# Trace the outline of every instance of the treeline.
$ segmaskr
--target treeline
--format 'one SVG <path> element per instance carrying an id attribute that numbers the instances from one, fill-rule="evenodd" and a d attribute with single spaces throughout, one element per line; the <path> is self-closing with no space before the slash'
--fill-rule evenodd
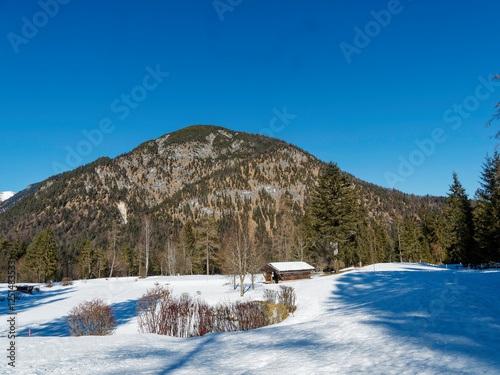
<path id="1" fill-rule="evenodd" d="M 359 184 L 355 184 L 349 175 L 343 172 L 334 164 L 328 164 L 323 169 L 316 186 L 307 198 L 304 211 L 287 191 L 276 201 L 263 191 L 259 192 L 259 206 L 242 203 L 239 212 L 233 212 L 216 217 L 201 212 L 185 222 L 165 219 L 158 215 L 134 217 L 125 225 L 116 220 L 104 233 L 95 227 L 100 236 L 85 236 L 73 242 L 58 239 L 56 230 L 49 225 L 26 242 L 19 237 L 10 241 L 0 238 L 0 279 L 6 279 L 8 259 L 15 260 L 17 282 L 44 282 L 68 277 L 73 279 L 98 277 L 225 273 L 234 275 L 235 279 L 249 273 L 255 275 L 264 264 L 271 261 L 308 261 L 320 270 L 331 270 L 346 266 L 384 262 L 413 262 L 474 264 L 499 261 L 500 255 L 500 156 L 497 151 L 493 156 L 486 158 L 481 176 L 480 186 L 473 199 L 469 199 L 455 174 L 444 206 L 422 203 L 418 212 L 388 220 L 387 215 L 368 210 L 361 196 Z M 92 228 L 88 228 L 86 234 L 92 233 Z"/>
<path id="2" fill-rule="evenodd" d="M 459 263 L 476 265 L 482 263 L 492 263 L 500 261 L 500 155 L 496 151 L 492 157 L 487 157 L 483 165 L 480 182 L 480 187 L 475 193 L 474 198 L 470 200 L 456 173 L 453 173 L 453 180 L 449 190 L 447 203 L 442 212 L 429 211 L 423 206 L 418 216 L 412 216 L 406 215 L 397 233 L 402 260 L 418 260 L 449 263 Z"/>

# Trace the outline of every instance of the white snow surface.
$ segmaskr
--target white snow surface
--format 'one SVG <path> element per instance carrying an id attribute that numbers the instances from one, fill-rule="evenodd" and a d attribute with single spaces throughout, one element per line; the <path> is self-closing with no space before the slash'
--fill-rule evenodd
<path id="1" fill-rule="evenodd" d="M 278 271 L 291 271 L 310 270 L 314 270 L 314 267 L 305 262 L 274 262 L 269 264 Z"/>
<path id="2" fill-rule="evenodd" d="M 377 264 L 341 274 L 286 283 L 296 289 L 298 306 L 295 314 L 279 324 L 245 332 L 208 334 L 202 337 L 185 339 L 138 333 L 135 312 L 137 299 L 156 283 L 169 284 L 174 294 L 199 292 L 208 303 L 240 299 L 238 290 L 234 291 L 228 276 L 193 276 L 101 279 L 75 282 L 73 286 L 63 287 L 57 284 L 50 288 L 42 287 L 41 292 L 17 301 L 16 369 L 12 371 L 7 365 L 7 300 L 0 302 L 2 350 L 0 374 L 267 374 L 271 373 L 292 374 L 493 374 L 500 373 L 500 270 L 456 270 L 418 264 Z M 118 324 L 116 334 L 104 337 L 69 337 L 65 317 L 73 306 L 98 296 L 113 307 Z M 265 288 L 279 288 L 279 285 L 264 285 L 261 278 L 253 292 L 245 282 L 245 300 L 260 299 Z M 7 284 L 0 284 L 0 296 L 6 296 Z"/>
<path id="3" fill-rule="evenodd" d="M 16 193 L 9 191 L 5 191 L 7 192 L 0 192 L 0 203 L 9 199 L 16 194 Z"/>

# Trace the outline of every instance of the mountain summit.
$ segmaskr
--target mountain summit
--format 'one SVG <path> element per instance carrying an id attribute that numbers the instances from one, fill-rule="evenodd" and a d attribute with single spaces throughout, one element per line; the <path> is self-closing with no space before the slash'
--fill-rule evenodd
<path id="1" fill-rule="evenodd" d="M 260 135 L 238 132 L 212 125 L 194 125 L 162 136 L 155 140 L 145 142 L 130 152 L 112 159 L 105 157 L 71 171 L 54 176 L 37 185 L 35 189 L 10 208 L 0 215 L 0 235 L 14 237 L 18 234 L 27 237 L 49 225 L 54 227 L 58 236 L 66 238 L 93 238 L 104 236 L 114 222 L 129 225 L 129 232 L 137 232 L 143 215 L 152 215 L 164 222 L 183 223 L 189 220 L 197 220 L 207 214 L 220 218 L 237 213 L 247 213 L 255 225 L 271 230 L 285 198 L 292 211 L 302 214 L 306 197 L 315 184 L 319 173 L 324 163 L 302 149 L 281 140 Z M 370 212 L 385 213 L 387 217 L 394 217 L 405 211 L 415 212 L 423 198 L 406 195 L 394 190 L 385 189 L 356 179 L 356 184 L 360 185 L 364 201 Z"/>

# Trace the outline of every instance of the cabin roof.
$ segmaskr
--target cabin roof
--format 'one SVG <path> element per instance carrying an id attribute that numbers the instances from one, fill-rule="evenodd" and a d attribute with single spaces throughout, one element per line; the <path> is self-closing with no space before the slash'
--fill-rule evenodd
<path id="1" fill-rule="evenodd" d="M 314 271 L 315 269 L 314 267 L 305 262 L 273 262 L 263 267 L 263 269 L 270 268 L 278 272 L 287 272 L 308 271 Z"/>

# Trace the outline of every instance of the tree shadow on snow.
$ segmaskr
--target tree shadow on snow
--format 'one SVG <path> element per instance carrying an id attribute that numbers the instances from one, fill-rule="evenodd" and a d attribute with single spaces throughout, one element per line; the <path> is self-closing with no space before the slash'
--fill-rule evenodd
<path id="1" fill-rule="evenodd" d="M 115 317 L 116 321 L 116 326 L 128 323 L 128 322 L 136 317 L 136 308 L 138 300 L 129 300 L 111 305 L 111 309 Z"/>
<path id="2" fill-rule="evenodd" d="M 244 294 L 251 290 L 252 285 L 250 284 L 244 284 L 243 287 L 243 294 Z M 238 290 L 239 291 L 240 286 L 239 282 L 236 286 L 235 290 Z"/>
<path id="3" fill-rule="evenodd" d="M 22 306 L 17 309 L 16 305 L 16 310 L 20 313 L 18 321 L 18 336 L 25 337 L 29 336 L 29 331 L 31 328 L 31 336 L 38 336 L 65 337 L 70 336 L 69 326 L 67 322 L 67 315 L 39 325 L 35 323 L 32 327 L 22 325 L 22 312 L 24 307 Z M 111 308 L 116 320 L 116 327 L 127 322 L 136 317 L 136 308 L 137 300 L 129 300 L 123 302 L 111 305 Z M 44 303 L 55 303 L 64 299 L 64 298 L 47 301 Z M 33 305 L 37 305 L 33 299 Z M 34 298 L 37 296 L 31 296 Z"/>
<path id="4" fill-rule="evenodd" d="M 15 312 L 21 313 L 22 312 L 30 309 L 36 307 L 46 304 L 50 304 L 61 301 L 69 297 L 69 295 L 72 291 L 71 288 L 65 289 L 50 289 L 44 288 L 39 292 L 33 292 L 33 294 L 23 293 L 18 293 L 21 299 L 16 299 L 14 307 L 15 307 Z M 0 315 L 7 314 L 9 307 L 8 308 L 7 292 L 4 293 L 5 301 L 2 303 L 0 303 Z M 56 299 L 52 298 L 59 297 Z"/>
<path id="5" fill-rule="evenodd" d="M 457 353 L 463 356 L 468 356 L 482 360 L 496 367 L 500 366 L 500 326 L 497 319 L 500 314 L 500 298 L 497 292 L 500 287 L 500 273 L 488 275 L 483 274 L 457 271 L 431 272 L 419 269 L 420 272 L 397 271 L 393 272 L 368 272 L 345 275 L 337 284 L 338 288 L 330 299 L 332 306 L 329 310 L 346 315 L 357 312 L 369 315 L 372 318 L 362 323 L 383 328 L 386 333 L 432 351 L 442 351 L 450 354 Z"/>
<path id="6" fill-rule="evenodd" d="M 59 318 L 43 324 L 39 325 L 18 327 L 18 331 L 17 336 L 22 337 L 29 337 L 29 331 L 31 328 L 31 336 L 34 337 L 46 336 L 55 337 L 66 337 L 70 336 L 69 327 L 65 316 Z"/>
<path id="7" fill-rule="evenodd" d="M 185 338 L 181 340 L 199 340 L 199 343 L 190 350 L 184 354 L 179 355 L 179 349 L 170 341 L 160 348 L 153 346 L 146 351 L 140 346 L 133 346 L 125 352 L 121 349 L 112 353 L 112 357 L 119 362 L 122 357 L 125 360 L 142 360 L 146 359 L 148 363 L 153 363 L 158 360 L 167 363 L 166 367 L 158 371 L 154 371 L 155 374 L 171 374 L 173 371 L 185 368 L 193 364 L 199 367 L 199 363 L 205 363 L 210 367 L 210 362 L 200 358 L 204 356 L 204 349 L 213 346 L 216 340 L 218 333 L 213 333 L 203 337 L 191 338 L 193 339 Z M 148 369 L 141 369 L 141 371 L 148 372 Z M 170 364 L 171 358 L 175 358 Z M 134 369 L 132 373 L 138 372 Z M 214 359 L 214 355 L 210 356 Z M 210 374 L 210 371 L 205 372 Z"/>

